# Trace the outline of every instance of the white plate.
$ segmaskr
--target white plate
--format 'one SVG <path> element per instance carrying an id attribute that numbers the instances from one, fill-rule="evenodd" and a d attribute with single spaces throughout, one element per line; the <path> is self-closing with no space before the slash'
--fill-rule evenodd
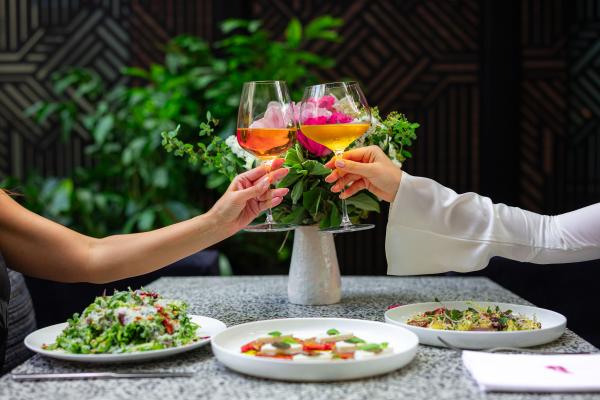
<path id="1" fill-rule="evenodd" d="M 211 346 L 217 359 L 231 369 L 246 374 L 263 378 L 292 381 L 329 381 L 355 379 L 387 373 L 407 365 L 414 357 L 418 346 L 418 337 L 406 329 L 379 322 L 337 318 L 292 318 L 260 321 L 234 326 L 221 332 L 214 337 Z M 352 360 L 285 360 L 244 355 L 240 352 L 241 346 L 257 338 L 275 330 L 296 335 L 301 338 L 311 337 L 333 328 L 353 333 L 369 342 L 388 342 L 392 350 L 387 354 L 378 355 L 368 359 Z"/>
<path id="2" fill-rule="evenodd" d="M 385 314 L 385 322 L 407 328 L 418 335 L 420 343 L 433 346 L 446 347 L 438 340 L 438 336 L 445 340 L 452 345 L 465 349 L 480 349 L 494 347 L 526 347 L 544 344 L 555 340 L 563 334 L 566 328 L 566 318 L 562 315 L 553 311 L 540 308 L 522 305 L 492 302 L 443 301 L 435 302 L 412 304 L 398 307 L 388 310 Z M 438 330 L 408 325 L 406 321 L 415 314 L 433 310 L 443 305 L 448 308 L 464 310 L 474 303 L 484 307 L 498 305 L 501 310 L 511 310 L 515 313 L 531 317 L 535 316 L 542 326 L 540 330 L 502 332 L 472 331 L 456 331 Z"/>
<path id="3" fill-rule="evenodd" d="M 43 350 L 42 345 L 54 343 L 56 338 L 63 330 L 67 325 L 67 323 L 58 324 L 43 328 L 29 334 L 25 339 L 25 345 L 31 350 L 44 356 L 63 360 L 94 363 L 126 362 L 137 361 L 161 358 L 189 351 L 208 344 L 216 334 L 226 329 L 226 325 L 220 321 L 212 318 L 200 316 L 189 315 L 191 321 L 201 326 L 196 333 L 199 337 L 209 336 L 210 338 L 204 339 L 184 346 L 139 352 L 112 354 L 74 354 L 68 353 L 61 349 L 55 350 Z"/>

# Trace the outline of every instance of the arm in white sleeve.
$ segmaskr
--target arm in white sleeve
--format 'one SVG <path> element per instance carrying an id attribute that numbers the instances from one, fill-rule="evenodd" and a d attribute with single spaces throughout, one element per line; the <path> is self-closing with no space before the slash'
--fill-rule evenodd
<path id="1" fill-rule="evenodd" d="M 473 193 L 458 194 L 430 179 L 412 176 L 403 172 L 400 186 L 390 210 L 386 239 L 386 251 L 388 262 L 388 274 L 397 275 L 429 274 L 453 271 L 468 272 L 484 268 L 492 257 L 499 256 L 520 261 L 542 264 L 576 262 L 600 258 L 600 203 L 558 216 L 545 216 L 502 204 L 493 204 L 489 198 Z"/>

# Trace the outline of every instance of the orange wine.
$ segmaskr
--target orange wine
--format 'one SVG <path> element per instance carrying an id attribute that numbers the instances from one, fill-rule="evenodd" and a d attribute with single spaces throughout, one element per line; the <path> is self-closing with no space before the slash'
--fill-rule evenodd
<path id="1" fill-rule="evenodd" d="M 312 140 L 325 146 L 335 152 L 343 151 L 346 148 L 355 140 L 364 134 L 369 128 L 371 124 L 363 123 L 356 124 L 348 123 L 343 124 L 309 125 L 301 125 L 301 130 L 303 134 Z"/>
<path id="2" fill-rule="evenodd" d="M 276 157 L 287 151 L 293 143 L 295 135 L 296 128 L 239 128 L 237 131 L 237 140 L 242 148 L 255 156 L 262 159 L 271 159 Z"/>

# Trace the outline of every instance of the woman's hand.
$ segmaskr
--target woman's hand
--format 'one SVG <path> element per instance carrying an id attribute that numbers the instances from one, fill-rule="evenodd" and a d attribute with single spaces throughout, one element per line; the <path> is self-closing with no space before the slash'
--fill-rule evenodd
<path id="1" fill-rule="evenodd" d="M 341 192 L 346 185 L 347 187 L 339 197 L 344 199 L 352 196 L 360 190 L 366 189 L 378 197 L 389 202 L 393 201 L 398 190 L 402 175 L 401 169 L 392 162 L 378 146 L 370 146 L 366 147 L 354 149 L 344 153 L 343 159 L 333 158 L 325 165 L 329 168 L 336 169 L 324 179 L 329 183 L 335 183 L 331 189 L 334 192 Z"/>
<path id="2" fill-rule="evenodd" d="M 277 159 L 271 164 L 270 172 L 263 165 L 239 175 L 233 180 L 225 194 L 221 197 L 208 213 L 217 223 L 230 229 L 232 234 L 245 227 L 263 211 L 271 207 L 275 207 L 281 203 L 285 195 L 289 192 L 288 188 L 269 189 L 271 184 L 280 180 L 290 172 L 285 168 L 281 168 L 284 159 Z"/>

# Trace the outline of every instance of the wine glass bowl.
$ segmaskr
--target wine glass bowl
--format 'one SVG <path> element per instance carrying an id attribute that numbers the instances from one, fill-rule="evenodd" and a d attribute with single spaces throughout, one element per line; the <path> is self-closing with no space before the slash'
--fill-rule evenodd
<path id="1" fill-rule="evenodd" d="M 345 149 L 357 139 L 364 135 L 371 126 L 371 112 L 365 97 L 357 82 L 335 82 L 306 87 L 304 92 L 299 115 L 299 121 L 301 132 L 310 139 L 327 147 L 335 153 L 336 157 L 342 158 Z M 338 233 L 349 232 L 371 229 L 375 226 L 371 224 L 352 224 L 348 216 L 346 200 L 342 200 L 342 220 L 340 226 L 322 229 L 322 231 Z"/>
<path id="2" fill-rule="evenodd" d="M 297 129 L 297 123 L 294 117 L 293 105 L 289 95 L 286 83 L 282 81 L 254 81 L 245 83 L 243 87 L 239 106 L 236 136 L 239 145 L 246 151 L 260 160 L 262 166 L 270 171 L 272 161 L 283 154 L 293 145 Z M 266 223 L 248 226 L 243 230 L 251 232 L 275 232 L 295 229 L 295 225 L 277 223 L 273 219 L 270 207 L 267 211 Z"/>

